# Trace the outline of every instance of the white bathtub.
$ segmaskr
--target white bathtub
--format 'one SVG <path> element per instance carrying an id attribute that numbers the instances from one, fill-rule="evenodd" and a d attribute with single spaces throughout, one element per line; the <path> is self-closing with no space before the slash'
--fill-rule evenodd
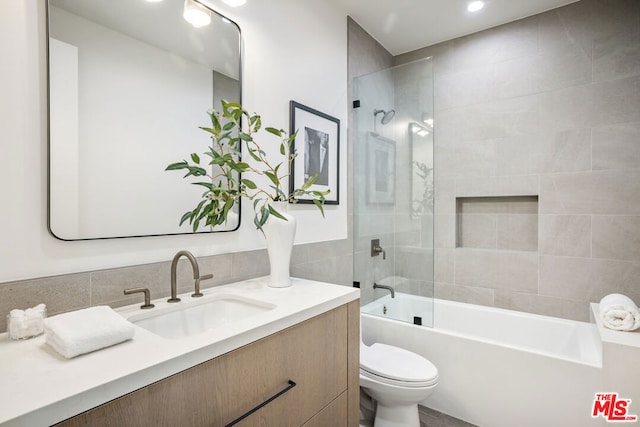
<path id="1" fill-rule="evenodd" d="M 440 378 L 436 391 L 423 405 L 479 426 L 495 427 L 528 426 L 548 426 L 577 427 L 601 425 L 602 421 L 591 417 L 594 395 L 602 391 L 601 358 L 601 345 L 595 324 L 574 321 L 513 311 L 396 293 L 394 300 L 388 295 L 362 307 L 362 333 L 365 344 L 380 342 L 405 348 L 425 356 L 438 367 Z M 421 326 L 390 319 L 389 314 L 412 323 L 415 316 L 423 317 L 423 324 L 429 324 L 433 312 L 434 327 Z M 382 315 L 385 306 L 388 315 Z"/>

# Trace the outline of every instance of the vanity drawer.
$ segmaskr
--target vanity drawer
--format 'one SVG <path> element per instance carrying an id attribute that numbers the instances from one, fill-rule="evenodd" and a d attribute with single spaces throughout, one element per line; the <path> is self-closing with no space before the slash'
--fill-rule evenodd
<path id="1" fill-rule="evenodd" d="M 315 414 L 323 410 L 322 421 L 336 417 L 328 425 L 346 425 L 346 412 L 342 414 L 342 401 L 337 398 L 347 390 L 348 371 L 348 317 L 345 305 L 155 383 L 65 421 L 60 425 L 73 426 L 97 425 L 130 426 L 178 426 L 225 426 L 287 387 L 291 379 L 296 385 L 235 425 L 240 426 L 300 426 L 309 421 L 311 426 L 320 424 L 311 422 Z"/>

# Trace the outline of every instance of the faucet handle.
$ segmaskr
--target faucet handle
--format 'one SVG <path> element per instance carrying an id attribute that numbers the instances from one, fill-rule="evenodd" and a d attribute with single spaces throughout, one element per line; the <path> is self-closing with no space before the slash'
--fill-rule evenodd
<path id="1" fill-rule="evenodd" d="M 203 295 L 200 291 L 200 281 L 203 280 L 213 279 L 213 274 L 206 274 L 195 279 L 195 290 L 194 294 L 190 295 L 193 297 L 202 297 Z"/>
<path id="2" fill-rule="evenodd" d="M 144 293 L 144 304 L 139 308 L 144 309 L 149 309 L 155 307 L 153 306 L 155 305 L 150 303 L 150 292 L 148 288 L 144 288 L 138 287 L 140 288 L 135 288 L 125 289 L 124 292 L 125 295 L 128 295 L 136 293 Z"/>
<path id="3" fill-rule="evenodd" d="M 380 245 L 380 239 L 372 239 L 371 242 L 371 257 L 377 256 L 382 253 L 382 256 L 383 260 L 386 260 L 386 252 Z"/>

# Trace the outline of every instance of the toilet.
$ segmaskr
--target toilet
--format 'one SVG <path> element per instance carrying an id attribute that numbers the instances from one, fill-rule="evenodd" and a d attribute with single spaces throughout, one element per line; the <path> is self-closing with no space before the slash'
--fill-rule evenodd
<path id="1" fill-rule="evenodd" d="M 436 387 L 438 379 L 438 370 L 430 361 L 423 357 L 407 350 L 385 344 L 377 343 L 368 346 L 360 342 L 360 386 L 363 391 L 377 402 L 375 416 L 374 427 L 419 427 L 418 403 L 427 398 Z"/>

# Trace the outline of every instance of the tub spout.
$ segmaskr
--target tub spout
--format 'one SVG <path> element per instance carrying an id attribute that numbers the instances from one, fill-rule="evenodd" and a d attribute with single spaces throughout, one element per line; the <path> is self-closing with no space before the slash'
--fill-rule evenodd
<path id="1" fill-rule="evenodd" d="M 374 282 L 373 288 L 375 289 L 379 288 L 389 290 L 391 293 L 391 297 L 394 298 L 395 298 L 395 291 L 393 287 L 384 285 L 380 285 Z"/>

